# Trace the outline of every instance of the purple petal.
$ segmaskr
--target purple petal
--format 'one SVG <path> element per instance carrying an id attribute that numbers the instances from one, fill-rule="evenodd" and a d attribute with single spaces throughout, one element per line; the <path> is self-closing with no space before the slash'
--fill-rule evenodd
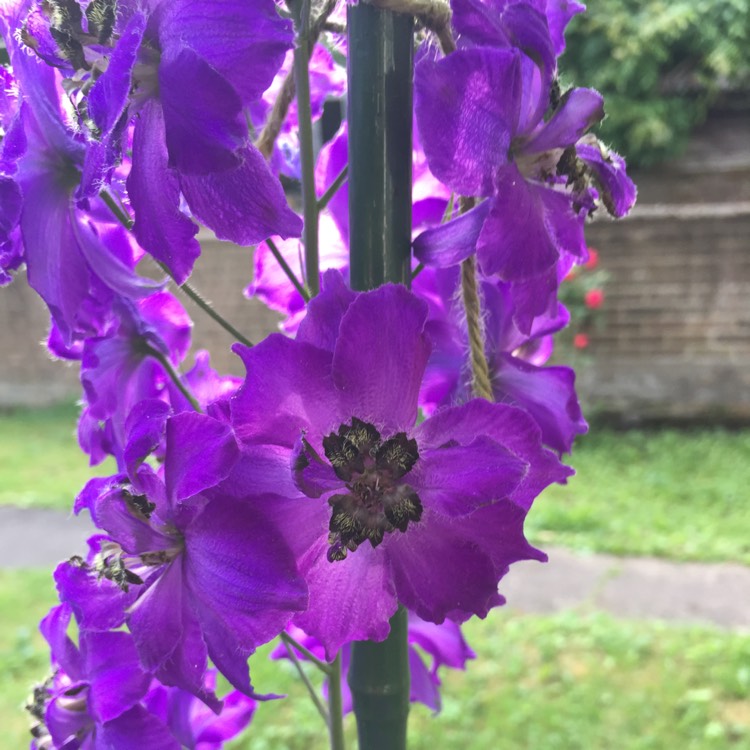
<path id="1" fill-rule="evenodd" d="M 594 175 L 601 197 L 611 215 L 621 217 L 627 214 L 635 203 L 637 191 L 634 182 L 627 176 L 625 160 L 615 152 L 610 150 L 604 151 L 600 144 L 592 145 L 584 143 L 580 143 L 575 146 L 578 157 L 585 162 Z"/>
<path id="2" fill-rule="evenodd" d="M 399 602 L 424 619 L 434 622 L 442 622 L 449 613 L 458 610 L 484 617 L 495 602 L 497 591 L 497 576 L 489 555 L 464 532 L 464 519 L 457 523 L 454 519 L 443 517 L 426 509 L 420 522 L 410 525 L 406 533 L 393 535 L 385 542 Z"/>
<path id="3" fill-rule="evenodd" d="M 387 285 L 373 291 L 359 295 L 342 318 L 332 364 L 332 377 L 338 389 L 342 413 L 349 419 L 353 416 L 393 432 L 412 428 L 416 419 L 419 390 L 430 351 L 430 345 L 424 330 L 427 306 L 402 286 Z M 373 320 L 378 320 L 378 327 L 373 326 Z"/>
<path id="4" fill-rule="evenodd" d="M 67 634 L 67 630 L 71 619 L 71 607 L 65 603 L 52 607 L 47 615 L 42 619 L 39 625 L 39 630 L 49 645 L 52 663 L 57 665 L 73 680 L 83 679 L 85 675 L 84 667 L 81 655 L 75 645 Z"/>
<path id="5" fill-rule="evenodd" d="M 232 420 L 238 440 L 248 443 L 271 443 L 292 448 L 302 432 L 313 429 L 317 433 L 325 435 L 343 422 L 336 406 L 336 396 L 330 376 L 331 354 L 302 342 L 294 342 L 279 334 L 273 334 L 251 349 L 236 344 L 232 349 L 243 359 L 247 372 L 245 383 L 231 400 Z"/>
<path id="6" fill-rule="evenodd" d="M 224 698 L 221 714 L 218 716 L 203 705 L 194 703 L 190 708 L 190 714 L 188 718 L 192 726 L 192 733 L 195 738 L 196 745 L 199 750 L 220 750 L 226 740 L 232 739 L 248 726 L 256 708 L 256 702 L 238 691 L 233 691 Z"/>
<path id="7" fill-rule="evenodd" d="M 129 20 L 113 52 L 109 57 L 106 70 L 100 75 L 88 95 L 88 113 L 103 136 L 109 135 L 126 109 L 129 99 L 132 69 L 145 27 L 145 16 L 138 11 Z"/>
<path id="8" fill-rule="evenodd" d="M 236 392 L 242 382 L 240 378 L 228 375 L 221 375 L 211 367 L 209 351 L 199 349 L 195 354 L 195 365 L 184 376 L 184 380 L 201 405 L 205 407 L 210 407 L 220 400 L 227 399 Z M 170 400 L 176 399 L 176 394 L 170 394 Z M 192 408 L 185 404 L 185 409 Z"/>
<path id="9" fill-rule="evenodd" d="M 240 458 L 227 478 L 215 491 L 228 498 L 235 498 L 239 502 L 244 502 L 247 498 L 261 495 L 294 498 L 299 497 L 299 492 L 295 486 L 290 468 L 290 452 L 288 448 L 272 445 L 244 445 Z"/>
<path id="10" fill-rule="evenodd" d="M 332 661 L 344 644 L 354 640 L 383 641 L 389 633 L 389 621 L 398 607 L 388 565 L 382 549 L 374 549 L 364 544 L 342 561 L 331 563 L 326 556 L 328 546 L 325 534 L 317 540 L 300 561 L 301 572 L 310 587 L 310 602 L 307 611 L 295 617 L 294 622 L 306 632 L 318 639 L 324 646 L 327 660 Z M 342 618 L 342 608 L 346 609 L 346 616 Z"/>
<path id="11" fill-rule="evenodd" d="M 237 689 L 252 695 L 246 662 L 247 658 L 258 646 L 276 636 L 286 625 L 294 612 L 304 609 L 307 604 L 307 591 L 303 580 L 299 577 L 294 557 L 277 530 L 260 509 L 258 502 L 248 499 L 241 503 L 218 497 L 209 504 L 196 522 L 186 530 L 185 574 L 212 661 Z"/>
<path id="12" fill-rule="evenodd" d="M 443 448 L 423 452 L 415 469 L 410 475 L 412 483 L 423 504 L 444 515 L 455 517 L 466 515 L 483 506 L 507 496 L 514 490 L 525 475 L 527 467 L 518 457 L 494 441 L 485 437 L 479 437 L 466 446 L 448 444 Z"/>
<path id="13" fill-rule="evenodd" d="M 515 131 L 517 119 L 519 71 L 517 54 L 511 51 L 486 48 L 457 51 L 436 62 L 425 59 L 417 65 L 415 73 L 415 110 L 419 129 L 430 168 L 435 177 L 463 195 L 490 195 L 493 191 L 493 175 L 496 168 L 508 162 L 508 153 Z"/>
<path id="14" fill-rule="evenodd" d="M 563 482 L 574 472 L 559 462 L 555 455 L 542 447 L 540 429 L 532 418 L 520 409 L 500 404 L 492 404 L 481 399 L 475 399 L 460 407 L 440 411 L 421 424 L 415 433 L 420 447 L 437 447 L 451 441 L 456 441 L 462 445 L 469 445 L 477 435 L 485 435 L 507 448 L 529 465 L 528 472 L 512 495 L 512 499 L 526 509 L 530 507 L 533 500 L 545 487 L 554 482 Z"/>
<path id="15" fill-rule="evenodd" d="M 173 56 L 163 58 L 159 66 L 159 89 L 164 118 L 167 149 L 169 154 L 169 166 L 184 174 L 204 174 L 236 167 L 241 161 L 235 152 L 242 146 L 247 134 L 247 126 L 241 113 L 242 103 L 234 88 L 214 69 L 191 49 L 183 48 Z"/>
<path id="16" fill-rule="evenodd" d="M 344 122 L 335 137 L 321 148 L 316 166 L 316 189 L 319 195 L 323 195 L 348 163 L 348 133 L 346 121 Z M 348 185 L 346 181 L 334 195 L 328 205 L 328 209 L 343 239 L 345 245 L 349 246 Z"/>
<path id="17" fill-rule="evenodd" d="M 89 293 L 90 273 L 70 224 L 70 206 L 68 196 L 51 189 L 48 175 L 42 174 L 32 179 L 25 180 L 23 185 L 24 203 L 21 218 L 21 228 L 25 248 L 29 285 L 40 295 L 47 305 L 66 342 L 72 339 L 73 332 L 81 326 L 81 314 Z"/>
<path id="18" fill-rule="evenodd" d="M 477 257 L 482 270 L 487 275 L 498 274 L 504 281 L 523 281 L 543 273 L 554 265 L 559 255 L 545 198 L 551 190 L 526 182 L 515 165 L 510 165 L 497 172 L 497 194 L 492 200 L 487 218 L 483 226 L 477 245 Z"/>
<path id="19" fill-rule="evenodd" d="M 604 118 L 604 106 L 603 97 L 593 89 L 575 88 L 565 94 L 550 120 L 541 127 L 522 148 L 522 153 L 531 154 L 571 146 L 592 126 Z"/>
<path id="20" fill-rule="evenodd" d="M 221 714 L 218 716 L 201 704 L 191 706 L 191 710 L 189 718 L 197 748 L 201 750 L 220 750 L 226 740 L 232 739 L 246 728 L 252 719 L 256 706 L 256 702 L 238 691 L 233 691 L 224 698 Z"/>
<path id="21" fill-rule="evenodd" d="M 331 492 L 342 487 L 342 481 L 337 476 L 331 465 L 311 450 L 308 443 L 300 438 L 295 446 L 292 456 L 292 467 L 295 485 L 300 491 L 310 498 L 316 498 L 327 492 Z"/>
<path id="22" fill-rule="evenodd" d="M 178 558 L 167 566 L 158 578 L 138 599 L 131 609 L 128 616 L 128 626 L 134 638 L 143 668 L 150 672 L 161 670 L 160 679 L 167 684 L 182 684 L 181 680 L 175 680 L 173 675 L 164 675 L 164 666 L 175 667 L 169 661 L 177 649 L 178 653 L 182 643 L 190 629 L 190 622 L 193 618 L 186 603 L 187 593 L 185 589 L 182 571 L 182 559 Z M 194 663 L 199 674 L 194 673 L 194 680 L 202 684 L 202 676 L 205 669 L 205 649 L 203 655 L 198 652 Z M 185 689 L 192 690 L 193 685 L 187 685 Z"/>
<path id="23" fill-rule="evenodd" d="M 463 520 L 463 530 L 467 538 L 480 548 L 486 551 L 495 566 L 496 580 L 503 577 L 508 571 L 508 566 L 521 560 L 534 560 L 546 563 L 547 555 L 530 545 L 523 535 L 523 526 L 526 514 L 526 510 L 511 501 L 503 500 L 493 505 L 482 508 Z"/>
<path id="24" fill-rule="evenodd" d="M 421 702 L 437 714 L 441 709 L 441 699 L 439 691 L 439 681 L 436 676 L 429 672 L 417 651 L 410 647 L 408 651 L 410 672 L 410 702 Z"/>
<path id="25" fill-rule="evenodd" d="M 559 57 L 565 50 L 565 44 L 564 33 L 567 26 L 574 15 L 585 11 L 585 5 L 571 0 L 547 0 L 547 6 L 546 10 L 550 33 L 554 47 L 555 56 Z"/>
<path id="26" fill-rule="evenodd" d="M 239 457 L 239 451 L 230 426 L 205 415 L 192 412 L 185 412 L 172 417 L 167 421 L 166 442 L 165 475 L 167 494 L 172 504 L 194 496 L 206 489 L 214 486 L 228 476 Z"/>
<path id="27" fill-rule="evenodd" d="M 173 0 L 159 6 L 159 36 L 161 49 L 175 54 L 186 47 L 194 51 L 231 83 L 246 104 L 258 99 L 271 83 L 283 61 L 286 51 L 293 46 L 292 24 L 279 16 L 273 0 L 224 0 L 220 3 L 207 3 L 202 0 Z"/>
<path id="28" fill-rule="evenodd" d="M 94 224 L 84 215 L 71 209 L 70 226 L 81 253 L 96 276 L 111 289 L 124 296 L 136 298 L 151 294 L 164 285 L 160 282 L 138 276 L 113 254 Z M 120 228 L 111 230 L 111 235 L 124 234 L 124 230 Z M 115 237 L 108 237 L 109 242 L 115 242 Z"/>
<path id="29" fill-rule="evenodd" d="M 54 743 L 53 747 L 69 749 L 71 739 L 74 743 L 77 737 L 84 738 L 83 742 L 87 742 L 92 726 L 92 720 L 87 711 L 72 711 L 65 705 L 64 692 L 55 696 L 48 704 L 45 711 L 44 722 Z M 79 684 L 72 684 L 69 689 L 74 689 L 78 688 L 85 689 L 85 683 Z M 91 744 L 86 744 L 79 746 L 84 750 L 93 750 Z M 31 750 L 38 750 L 38 746 L 34 744 Z M 72 747 L 76 747 L 75 743 Z"/>
<path id="30" fill-rule="evenodd" d="M 459 263 L 474 253 L 485 222 L 488 217 L 493 201 L 484 201 L 473 209 L 445 224 L 426 230 L 415 239 L 413 245 L 415 256 L 424 264 L 441 268 L 445 268 Z"/>
<path id="31" fill-rule="evenodd" d="M 464 669 L 468 660 L 477 657 L 464 638 L 459 625 L 449 620 L 439 625 L 423 620 L 416 615 L 410 614 L 409 619 L 409 641 L 415 643 L 434 658 L 434 669 L 444 665 L 454 669 Z"/>
<path id="32" fill-rule="evenodd" d="M 0 176 L 0 245 L 8 240 L 10 234 L 17 225 L 20 219 L 23 201 L 20 189 L 16 181 L 8 177 Z"/>
<path id="33" fill-rule="evenodd" d="M 180 745 L 164 724 L 140 705 L 134 707 L 113 721 L 98 727 L 95 750 L 107 750 L 112 747 L 121 750 L 180 750 Z"/>
<path id="34" fill-rule="evenodd" d="M 575 372 L 569 367 L 536 367 L 510 355 L 503 355 L 497 360 L 498 364 L 493 382 L 493 391 L 497 401 L 505 403 L 509 400 L 525 409 L 535 420 L 541 429 L 543 442 L 559 453 L 570 452 L 576 436 L 587 431 L 575 390 Z"/>
<path id="35" fill-rule="evenodd" d="M 183 283 L 191 273 L 194 262 L 200 254 L 200 247 L 194 237 L 199 228 L 180 211 L 180 186 L 176 173 L 168 167 L 168 157 L 165 141 L 164 116 L 160 105 L 154 101 L 147 101 L 140 111 L 133 138 L 133 165 L 127 181 L 128 193 L 135 212 L 134 233 L 140 245 L 159 261 L 165 264 L 170 270 L 178 284 Z"/>
<path id="36" fill-rule="evenodd" d="M 357 295 L 346 285 L 343 277 L 339 271 L 329 270 L 324 273 L 322 291 L 308 303 L 306 316 L 300 324 L 295 340 L 307 343 L 330 352 L 334 351 L 342 319 Z"/>
<path id="37" fill-rule="evenodd" d="M 559 285 L 558 269 L 562 263 L 558 262 L 557 266 L 553 267 L 548 271 L 525 282 L 516 282 L 511 285 L 514 305 L 513 322 L 521 333 L 525 335 L 530 335 L 535 319 L 541 316 L 552 316 L 558 308 L 557 293 Z"/>
<path id="38" fill-rule="evenodd" d="M 130 592 L 124 592 L 114 583 L 104 578 L 99 579 L 95 571 L 90 568 L 64 561 L 54 570 L 54 578 L 60 599 L 71 606 L 81 630 L 106 630 L 119 627 L 125 621 L 125 609 L 135 600 L 137 587 L 131 587 Z"/>
<path id="39" fill-rule="evenodd" d="M 274 235 L 284 237 L 299 237 L 302 230 L 302 221 L 288 206 L 284 192 L 278 180 L 271 172 L 264 158 L 255 147 L 247 145 L 236 151 L 241 163 L 235 168 L 201 175 L 193 174 L 182 174 L 180 184 L 191 211 L 197 219 L 213 230 L 218 238 L 244 245 L 254 245 Z"/>
<path id="40" fill-rule="evenodd" d="M 136 650 L 131 636 L 124 632 L 87 632 L 81 634 L 81 653 L 85 656 L 87 680 L 90 684 L 88 699 L 89 710 L 99 724 L 116 718 L 140 701 L 146 693 L 151 682 L 151 676 L 145 673 L 141 668 Z"/>
<path id="41" fill-rule="evenodd" d="M 93 520 L 98 529 L 105 531 L 129 554 L 139 554 L 152 551 L 166 550 L 173 546 L 173 540 L 153 528 L 149 521 L 132 501 L 132 496 L 121 483 L 114 482 L 103 490 L 89 508 Z"/>
<path id="42" fill-rule="evenodd" d="M 148 456 L 163 444 L 167 418 L 171 410 L 168 404 L 158 399 L 148 399 L 139 402 L 130 412 L 126 421 L 125 428 L 127 439 L 123 457 L 128 475 L 132 478 L 136 475 L 138 468 Z"/>

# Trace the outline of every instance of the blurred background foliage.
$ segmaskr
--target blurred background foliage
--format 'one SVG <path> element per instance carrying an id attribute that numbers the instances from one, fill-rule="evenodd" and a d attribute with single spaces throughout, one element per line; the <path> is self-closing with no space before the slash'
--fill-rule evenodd
<path id="1" fill-rule="evenodd" d="M 563 84 L 592 87 L 604 94 L 608 116 L 599 130 L 601 138 L 626 157 L 632 166 L 647 166 L 681 154 L 692 130 L 706 119 L 709 108 L 750 110 L 750 0 L 588 0 L 586 12 L 575 17 L 567 30 L 567 49 L 560 63 Z"/>

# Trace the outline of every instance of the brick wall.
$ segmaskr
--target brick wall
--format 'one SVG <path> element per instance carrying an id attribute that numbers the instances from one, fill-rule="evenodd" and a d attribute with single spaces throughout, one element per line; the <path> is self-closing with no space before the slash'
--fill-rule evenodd
<path id="1" fill-rule="evenodd" d="M 680 161 L 637 176 L 640 202 L 632 217 L 621 222 L 595 221 L 588 229 L 589 242 L 599 250 L 602 265 L 610 274 L 607 296 L 605 330 L 592 339 L 592 362 L 579 375 L 579 387 L 588 404 L 630 417 L 718 416 L 750 419 L 750 135 L 750 115 L 718 116 L 696 134 L 687 153 Z M 41 342 L 46 335 L 47 317 L 43 307 L 21 277 L 0 293 L 0 405 L 47 403 L 79 394 L 75 367 L 51 362 Z M 207 239 L 193 279 L 194 285 L 253 341 L 276 329 L 278 317 L 241 295 L 252 274 L 251 251 Z M 230 336 L 183 300 L 195 323 L 194 340 L 196 348 L 209 348 L 215 355 L 214 365 L 218 370 L 243 374 L 239 360 L 229 352 Z"/>

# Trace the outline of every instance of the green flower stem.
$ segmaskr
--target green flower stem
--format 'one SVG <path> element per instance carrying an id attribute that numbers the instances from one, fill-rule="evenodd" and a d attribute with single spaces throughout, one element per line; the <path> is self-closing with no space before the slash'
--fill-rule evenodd
<path id="1" fill-rule="evenodd" d="M 162 366 L 178 389 L 189 402 L 194 410 L 199 413 L 203 411 L 198 401 L 183 381 L 181 377 L 167 357 L 163 353 L 149 346 L 147 354 L 157 360 Z"/>
<path id="2" fill-rule="evenodd" d="M 166 265 L 154 259 L 163 272 L 167 274 L 177 287 L 200 308 L 239 342 L 249 347 L 253 346 L 252 342 L 248 339 L 233 325 L 216 311 L 190 283 L 177 284 L 171 272 Z M 123 207 L 106 191 L 101 191 L 100 196 L 120 224 L 129 231 L 133 230 L 134 222 Z"/>
<path id="3" fill-rule="evenodd" d="M 297 656 L 292 645 L 283 638 L 282 639 L 290 659 L 297 671 L 299 676 L 304 684 L 313 703 L 326 724 L 330 726 L 331 720 L 327 710 L 320 698 L 317 690 L 310 680 L 303 666 Z"/>
<path id="4" fill-rule="evenodd" d="M 160 268 L 170 277 L 177 287 L 201 309 L 239 342 L 248 347 L 252 347 L 253 343 L 246 337 L 231 323 L 216 311 L 210 303 L 188 282 L 181 284 L 177 284 L 167 266 L 157 261 Z"/>
<path id="5" fill-rule="evenodd" d="M 330 201 L 346 180 L 348 175 L 348 166 L 345 166 L 337 176 L 329 187 L 325 192 L 318 200 L 318 210 L 319 212 L 325 209 Z"/>
<path id="6" fill-rule="evenodd" d="M 371 289 L 388 282 L 410 284 L 411 243 L 413 18 L 361 2 L 348 8 L 347 26 L 348 33 L 349 210 L 351 244 L 350 257 L 350 275 L 352 288 L 359 290 Z M 383 642 L 354 642 L 348 678 L 356 717 L 360 750 L 404 750 L 406 746 L 410 678 L 408 659 L 406 610 L 401 607 L 392 619 L 389 637 Z"/>
<path id="7" fill-rule="evenodd" d="M 286 261 L 273 240 L 269 237 L 265 242 L 279 265 L 295 288 L 307 303 L 311 299 L 311 295 L 308 289 L 305 288 Z"/>
<path id="8" fill-rule="evenodd" d="M 328 694 L 328 703 L 330 746 L 331 750 L 345 750 L 345 742 L 343 726 L 342 681 L 342 671 L 341 654 L 339 653 L 331 666 L 329 675 Z"/>
<path id="9" fill-rule="evenodd" d="M 314 41 L 310 36 L 311 12 L 311 0 L 295 0 L 289 5 L 294 15 L 297 34 L 297 44 L 294 54 L 294 74 L 297 96 L 303 209 L 306 285 L 312 297 L 318 294 L 319 288 L 318 214 L 317 196 L 315 186 L 315 172 L 311 105 L 310 101 L 309 60 Z"/>
<path id="10" fill-rule="evenodd" d="M 332 669 L 332 665 L 321 660 L 308 649 L 283 630 L 280 637 L 286 646 L 291 646 L 303 655 L 321 671 L 326 675 L 330 676 Z"/>

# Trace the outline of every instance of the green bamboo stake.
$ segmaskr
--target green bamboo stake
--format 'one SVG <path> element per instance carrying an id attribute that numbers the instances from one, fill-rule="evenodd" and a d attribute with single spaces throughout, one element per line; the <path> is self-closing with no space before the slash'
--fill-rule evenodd
<path id="1" fill-rule="evenodd" d="M 413 46 L 413 19 L 409 16 L 378 9 L 364 2 L 348 7 L 348 91 L 349 159 L 350 277 L 353 290 L 368 290 L 388 282 L 410 284 Z M 406 610 L 400 608 L 391 621 L 391 632 L 384 642 L 357 642 L 353 644 L 348 680 L 352 693 L 360 750 L 405 750 L 408 718 L 410 677 L 409 673 Z"/>
<path id="2" fill-rule="evenodd" d="M 413 20 L 411 16 L 378 9 L 365 2 L 348 8 L 348 118 L 350 243 L 351 247 L 350 274 L 352 287 L 359 290 L 371 289 L 388 282 L 409 284 L 411 232 L 413 40 Z"/>

